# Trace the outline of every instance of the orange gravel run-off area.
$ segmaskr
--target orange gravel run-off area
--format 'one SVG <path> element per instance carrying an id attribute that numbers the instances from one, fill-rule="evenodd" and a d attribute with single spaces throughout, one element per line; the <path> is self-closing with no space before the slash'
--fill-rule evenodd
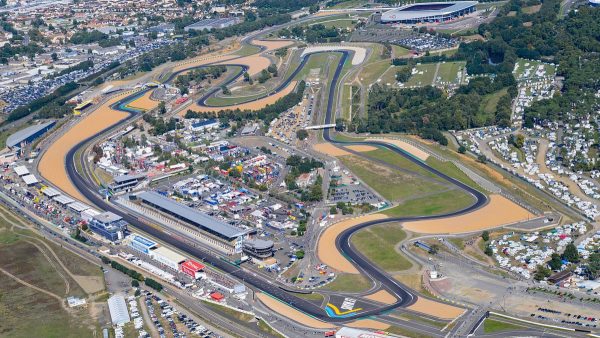
<path id="1" fill-rule="evenodd" d="M 353 151 L 361 152 L 365 152 L 377 150 L 378 148 L 374 146 L 364 145 L 353 145 L 352 146 L 348 146 L 344 147 L 346 148 Z"/>
<path id="2" fill-rule="evenodd" d="M 394 296 L 387 291 L 385 290 L 380 290 L 364 297 L 366 299 L 376 301 L 381 303 L 391 305 L 389 304 L 394 304 L 397 300 Z"/>
<path id="3" fill-rule="evenodd" d="M 338 251 L 335 245 L 336 238 L 345 230 L 363 222 L 388 218 L 387 216 L 382 214 L 369 214 L 371 215 L 366 215 L 344 220 L 329 226 L 321 235 L 318 241 L 317 250 L 317 254 L 321 262 L 338 271 L 347 273 L 358 274 L 359 272 L 353 264 Z"/>
<path id="4" fill-rule="evenodd" d="M 418 297 L 417 301 L 412 305 L 407 308 L 409 310 L 433 316 L 441 319 L 452 320 L 458 317 L 464 313 L 465 309 L 447 304 L 425 298 L 421 297 Z"/>
<path id="5" fill-rule="evenodd" d="M 263 293 L 257 293 L 256 296 L 264 305 L 268 307 L 276 313 L 280 314 L 297 322 L 309 327 L 321 329 L 328 329 L 335 328 L 335 326 L 331 324 L 321 321 L 291 307 L 286 304 Z"/>
<path id="6" fill-rule="evenodd" d="M 246 56 L 238 59 L 220 62 L 216 64 L 221 65 L 226 65 L 230 64 L 243 65 L 247 66 L 249 75 L 253 76 L 259 73 L 263 70 L 267 68 L 271 64 L 271 60 L 269 58 L 258 55 L 254 55 L 250 56 Z"/>
<path id="7" fill-rule="evenodd" d="M 350 153 L 349 152 L 330 143 L 320 143 L 313 145 L 313 149 L 323 154 L 336 157 L 339 156 L 349 155 Z"/>
<path id="8" fill-rule="evenodd" d="M 101 106 L 80 120 L 66 132 L 53 142 L 43 155 L 39 163 L 38 168 L 42 177 L 70 196 L 83 201 L 87 201 L 83 195 L 78 191 L 69 178 L 66 171 L 65 163 L 67 152 L 80 142 L 119 122 L 127 117 L 127 113 L 111 109 L 109 106 L 126 96 L 134 92 L 128 91 L 115 96 Z"/>
<path id="9" fill-rule="evenodd" d="M 395 146 L 399 148 L 423 161 L 426 161 L 430 155 L 428 153 L 406 142 L 401 140 L 381 138 L 374 138 L 369 140 L 384 142 Z"/>
<path id="10" fill-rule="evenodd" d="M 292 45 L 295 41 L 291 40 L 254 40 L 253 39 L 252 44 L 264 47 L 266 47 L 266 51 L 269 51 L 274 50 Z"/>
<path id="11" fill-rule="evenodd" d="M 466 214 L 447 218 L 409 222 L 403 223 L 403 229 L 423 234 L 453 234 L 473 232 L 497 227 L 531 219 L 536 217 L 536 216 L 515 203 L 500 195 L 492 194 L 488 204 L 477 210 Z"/>
<path id="12" fill-rule="evenodd" d="M 151 99 L 151 96 L 153 91 L 149 91 L 139 98 L 133 101 L 129 104 L 130 107 L 139 109 L 148 110 L 152 109 L 156 107 L 157 107 L 159 102 Z"/>
<path id="13" fill-rule="evenodd" d="M 369 329 L 378 330 L 384 330 L 388 329 L 391 325 L 383 322 L 372 319 L 361 319 L 347 324 L 345 325 L 351 327 L 356 328 Z"/>
<path id="14" fill-rule="evenodd" d="M 294 90 L 296 82 L 292 81 L 286 88 L 277 93 L 255 101 L 235 105 L 227 106 L 213 107 L 209 107 L 201 106 L 195 103 L 190 106 L 189 105 L 189 109 L 196 112 L 217 112 L 217 111 L 229 109 L 233 110 L 237 109 L 244 110 L 257 110 L 261 109 L 270 104 L 275 103 L 278 99 L 283 97 L 288 94 Z M 185 111 L 180 112 L 181 115 L 185 114 Z"/>

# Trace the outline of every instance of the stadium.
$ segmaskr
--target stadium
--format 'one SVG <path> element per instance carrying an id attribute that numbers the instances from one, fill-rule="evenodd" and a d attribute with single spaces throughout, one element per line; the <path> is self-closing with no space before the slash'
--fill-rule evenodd
<path id="1" fill-rule="evenodd" d="M 382 14 L 381 19 L 381 23 L 401 23 L 406 24 L 429 23 L 436 23 L 448 21 L 472 13 L 476 11 L 477 1 L 457 1 L 455 2 L 435 2 L 411 4 L 387 11 Z"/>

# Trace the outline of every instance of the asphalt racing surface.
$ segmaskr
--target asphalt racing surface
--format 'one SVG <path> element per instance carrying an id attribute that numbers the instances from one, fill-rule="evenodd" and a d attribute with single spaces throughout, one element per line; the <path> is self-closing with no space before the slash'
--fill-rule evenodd
<path id="1" fill-rule="evenodd" d="M 362 271 L 382 284 L 385 289 L 397 298 L 397 303 L 356 313 L 354 317 L 344 318 L 329 317 L 322 308 L 304 299 L 287 292 L 279 286 L 271 282 L 226 261 L 216 254 L 202 249 L 180 238 L 170 235 L 115 207 L 103 199 L 97 192 L 97 187 L 87 181 L 77 172 L 75 164 L 75 155 L 78 150 L 91 140 L 116 126 L 112 126 L 74 146 L 67 154 L 66 168 L 68 175 L 74 184 L 87 199 L 99 208 L 119 215 L 134 227 L 207 263 L 237 278 L 250 285 L 255 289 L 267 293 L 285 303 L 309 315 L 326 322 L 335 323 L 345 323 L 356 319 L 380 314 L 396 308 L 409 306 L 416 301 L 417 295 L 411 290 L 395 280 L 386 273 L 378 268 L 353 248 L 350 242 L 351 236 L 357 231 L 366 227 L 382 223 L 444 218 L 467 213 L 479 208 L 487 203 L 487 196 L 459 181 L 444 174 L 390 144 L 374 141 L 342 142 L 332 139 L 328 129 L 324 130 L 323 136 L 326 141 L 336 144 L 353 145 L 370 145 L 386 148 L 404 157 L 428 171 L 453 184 L 472 195 L 477 200 L 474 204 L 462 210 L 442 215 L 393 218 L 362 223 L 344 231 L 336 240 L 336 247 Z M 344 65 L 349 55 L 349 51 L 335 51 L 342 54 L 329 89 L 325 124 L 331 123 L 333 102 L 335 97 L 335 89 Z M 130 114 L 121 124 L 136 116 L 140 111 L 128 109 L 125 105 L 141 94 L 138 92 L 114 104 L 112 108 L 124 111 Z M 305 55 L 297 69 L 280 85 L 272 93 L 281 90 L 287 86 L 304 66 L 311 54 Z M 191 68 L 169 75 L 168 82 L 181 72 L 195 68 L 210 67 L 211 63 Z M 232 83 L 244 72 L 243 68 L 240 73 L 227 81 L 224 85 Z M 238 66 L 233 58 L 233 63 L 226 66 Z M 206 94 L 198 104 L 202 104 L 206 99 Z M 141 91 L 145 93 L 153 88 L 148 88 Z M 210 91 L 215 94 L 219 89 Z"/>

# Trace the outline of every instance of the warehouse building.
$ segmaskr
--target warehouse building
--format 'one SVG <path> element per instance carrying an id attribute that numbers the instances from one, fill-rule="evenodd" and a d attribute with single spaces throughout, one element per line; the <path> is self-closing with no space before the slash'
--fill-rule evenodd
<path id="1" fill-rule="evenodd" d="M 49 130 L 55 125 L 56 121 L 52 120 L 47 122 L 31 126 L 18 131 L 7 138 L 6 143 L 7 147 L 13 149 L 17 148 L 18 149 L 25 145 L 30 143 L 41 136 Z"/>
<path id="2" fill-rule="evenodd" d="M 143 192 L 134 196 L 146 206 L 156 210 L 173 218 L 191 225 L 199 230 L 202 235 L 202 240 L 211 245 L 226 250 L 231 253 L 241 253 L 243 241 L 256 230 L 248 229 L 242 229 L 209 216 L 202 212 L 177 202 L 169 198 L 155 192 Z"/>
<path id="3" fill-rule="evenodd" d="M 90 220 L 88 225 L 89 229 L 107 239 L 111 241 L 116 241 L 122 239 L 127 229 L 127 223 L 119 216 L 111 212 L 103 212 L 103 213 L 93 216 Z"/>
<path id="4" fill-rule="evenodd" d="M 126 303 L 124 297 L 121 295 L 112 295 L 108 300 L 109 311 L 113 325 L 121 325 L 130 322 L 130 318 Z"/>
<path id="5" fill-rule="evenodd" d="M 176 252 L 165 247 L 156 247 L 149 251 L 149 254 L 151 258 L 175 270 L 179 271 L 180 269 L 179 267 L 181 263 L 185 262 L 186 258 Z"/>
<path id="6" fill-rule="evenodd" d="M 477 1 L 458 1 L 454 2 L 435 2 L 411 4 L 396 8 L 383 13 L 380 19 L 382 23 L 397 23 L 408 24 L 431 23 L 438 23 L 453 20 L 476 11 Z"/>
<path id="7" fill-rule="evenodd" d="M 225 28 L 231 26 L 240 22 L 240 19 L 236 17 L 231 17 L 229 18 L 219 18 L 207 19 L 201 20 L 197 22 L 187 26 L 184 29 L 186 32 L 190 30 L 201 31 L 205 29 L 209 31 L 213 29 L 220 29 Z"/>

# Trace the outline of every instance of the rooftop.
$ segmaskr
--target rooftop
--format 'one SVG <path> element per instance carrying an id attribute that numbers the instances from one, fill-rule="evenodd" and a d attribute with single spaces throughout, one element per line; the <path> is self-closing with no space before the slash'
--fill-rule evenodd
<path id="1" fill-rule="evenodd" d="M 114 181 L 117 185 L 118 184 L 132 180 L 138 180 L 142 179 L 146 177 L 146 174 L 140 173 L 138 174 L 132 174 L 122 175 L 114 177 Z"/>
<path id="2" fill-rule="evenodd" d="M 166 210 L 178 216 L 184 220 L 192 224 L 203 227 L 223 237 L 230 239 L 234 239 L 240 236 L 247 234 L 250 230 L 244 230 L 211 217 L 197 210 L 184 205 L 155 192 L 141 192 L 137 197 L 164 210 Z"/>
<path id="3" fill-rule="evenodd" d="M 93 216 L 93 218 L 105 224 L 114 222 L 118 221 L 122 219 L 122 217 L 113 213 L 109 211 Z"/>
<path id="4" fill-rule="evenodd" d="M 52 120 L 52 121 L 47 122 L 31 126 L 18 131 L 7 138 L 6 143 L 7 147 L 14 147 L 18 145 L 22 142 L 44 129 L 50 127 L 55 124 L 56 121 Z"/>

